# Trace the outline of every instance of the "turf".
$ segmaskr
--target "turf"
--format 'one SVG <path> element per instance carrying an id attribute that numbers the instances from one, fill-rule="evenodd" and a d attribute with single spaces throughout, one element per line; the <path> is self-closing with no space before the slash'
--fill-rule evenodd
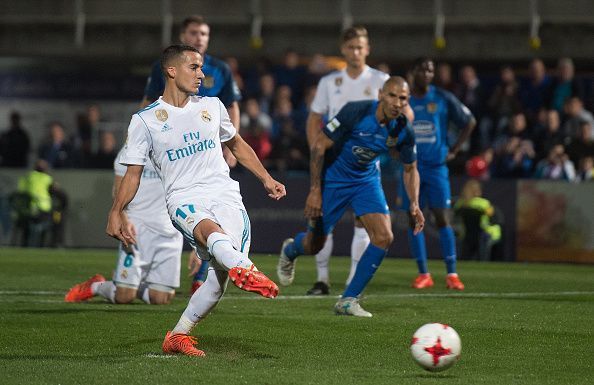
<path id="1" fill-rule="evenodd" d="M 375 315 L 370 319 L 336 316 L 331 312 L 336 297 L 310 298 L 302 296 L 314 280 L 314 263 L 311 257 L 302 258 L 297 265 L 297 278 L 293 286 L 281 289 L 281 297 L 274 300 L 261 299 L 230 286 L 225 298 L 214 311 L 194 332 L 207 354 L 207 358 L 197 358 L 161 355 L 160 347 L 165 331 L 173 326 L 186 305 L 188 281 L 184 280 L 183 289 L 170 306 L 112 305 L 97 298 L 82 304 L 62 303 L 64 292 L 74 284 L 98 272 L 109 275 L 115 261 L 115 253 L 107 250 L 25 250 L 1 248 L 0 256 L 0 383 L 5 384 L 253 384 L 589 384 L 594 383 L 594 342 L 592 328 L 594 317 L 594 266 L 459 262 L 459 270 L 468 289 L 461 294 L 445 291 L 443 265 L 438 261 L 431 261 L 436 287 L 420 292 L 408 287 L 416 271 L 413 261 L 386 259 L 362 299 L 363 307 Z M 429 373 L 416 366 L 409 354 L 409 339 L 418 327 L 429 322 L 447 323 L 455 328 L 462 338 L 462 359 L 453 369 L 440 373 Z M 349 264 L 348 258 L 334 258 L 331 263 L 334 295 L 338 295 Z M 276 258 L 272 256 L 255 256 L 260 269 L 274 276 Z"/>

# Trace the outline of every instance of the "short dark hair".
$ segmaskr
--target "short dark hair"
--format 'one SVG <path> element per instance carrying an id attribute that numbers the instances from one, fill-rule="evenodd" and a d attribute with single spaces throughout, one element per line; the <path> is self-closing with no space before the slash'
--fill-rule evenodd
<path id="1" fill-rule="evenodd" d="M 342 35 L 341 36 L 341 44 L 346 42 L 354 38 L 356 38 L 363 37 L 368 38 L 368 32 L 366 28 L 362 26 L 353 26 L 343 31 Z"/>
<path id="2" fill-rule="evenodd" d="M 172 61 L 180 57 L 185 51 L 189 51 L 199 53 L 198 49 L 194 47 L 188 45 L 180 44 L 176 44 L 165 48 L 162 54 L 160 62 L 161 69 L 166 78 L 167 75 L 166 68 L 169 67 Z"/>
<path id="3" fill-rule="evenodd" d="M 419 57 L 415 59 L 412 66 L 412 70 L 414 70 L 420 67 L 425 63 L 429 62 L 433 62 L 434 64 L 434 60 L 432 58 L 426 57 Z"/>
<path id="4" fill-rule="evenodd" d="M 182 33 L 187 29 L 190 24 L 196 24 L 200 25 L 207 24 L 203 16 L 199 15 L 192 15 L 187 17 L 182 21 L 182 22 L 180 26 L 180 32 Z"/>

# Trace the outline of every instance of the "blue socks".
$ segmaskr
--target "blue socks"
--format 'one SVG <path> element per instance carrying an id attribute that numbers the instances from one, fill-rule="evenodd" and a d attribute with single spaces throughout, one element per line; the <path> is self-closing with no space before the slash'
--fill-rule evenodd
<path id="1" fill-rule="evenodd" d="M 418 267 L 419 274 L 424 274 L 428 273 L 427 260 L 427 254 L 425 240 L 424 232 L 421 232 L 416 235 L 415 236 L 412 229 L 408 229 L 408 239 L 411 253 L 416 260 Z"/>
<path id="2" fill-rule="evenodd" d="M 441 252 L 445 262 L 448 275 L 449 274 L 456 273 L 456 251 L 455 236 L 452 227 L 447 226 L 439 229 L 440 240 L 440 244 Z"/>
<path id="3" fill-rule="evenodd" d="M 200 268 L 196 274 L 194 275 L 193 280 L 194 282 L 199 281 L 205 282 L 206 281 L 209 264 L 209 262 L 205 260 L 203 260 Z"/>
<path id="4" fill-rule="evenodd" d="M 285 247 L 284 252 L 288 259 L 292 261 L 296 259 L 300 255 L 304 254 L 304 250 L 302 242 L 306 234 L 305 232 L 301 232 L 294 237 L 294 241 Z"/>
<path id="5" fill-rule="evenodd" d="M 387 253 L 387 250 L 378 247 L 370 243 L 364 252 L 359 262 L 354 276 L 342 295 L 343 298 L 348 297 L 358 297 L 372 278 L 374 274 L 379 267 L 383 259 Z"/>
<path id="6" fill-rule="evenodd" d="M 439 229 L 440 250 L 445 262 L 448 275 L 449 274 L 456 273 L 456 245 L 455 236 L 452 227 L 447 226 Z M 419 273 L 424 274 L 428 273 L 427 260 L 427 255 L 424 232 L 414 235 L 412 229 L 408 229 L 408 236 L 411 252 L 415 258 L 418 266 Z"/>

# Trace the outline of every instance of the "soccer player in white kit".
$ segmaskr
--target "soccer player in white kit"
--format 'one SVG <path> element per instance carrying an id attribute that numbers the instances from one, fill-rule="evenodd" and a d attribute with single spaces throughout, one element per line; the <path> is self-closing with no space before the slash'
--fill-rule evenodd
<path id="1" fill-rule="evenodd" d="M 223 141 L 239 162 L 261 180 L 270 198 L 277 200 L 286 195 L 285 187 L 269 175 L 250 146 L 243 140 L 231 123 L 226 109 L 218 98 L 195 96 L 204 76 L 201 70 L 203 60 L 198 50 L 187 45 L 172 45 L 163 51 L 161 65 L 166 78 L 166 86 L 162 97 L 133 116 L 128 131 L 128 138 L 121 161 L 128 167 L 108 218 L 107 234 L 122 241 L 125 246 L 137 243 L 134 234 L 129 231 L 123 211 L 135 195 L 143 168 L 150 158 L 165 187 L 167 207 L 171 220 L 191 244 L 208 248 L 208 253 L 213 256 L 206 281 L 194 294 L 175 327 L 166 333 L 162 348 L 165 353 L 172 354 L 179 353 L 192 356 L 205 356 L 204 352 L 196 348 L 196 340 L 189 335 L 194 326 L 208 315 L 222 297 L 229 279 L 242 290 L 254 292 L 270 299 L 278 295 L 278 286 L 256 268 L 248 256 L 250 236 L 250 223 L 241 198 L 238 183 L 229 177 L 229 169 L 222 155 L 221 146 Z"/>
<path id="2" fill-rule="evenodd" d="M 356 26 L 346 29 L 343 33 L 341 39 L 341 52 L 347 64 L 345 69 L 333 72 L 323 77 L 319 82 L 315 96 L 310 108 L 310 112 L 307 122 L 307 138 L 310 149 L 315 142 L 323 125 L 324 115 L 328 118 L 333 118 L 345 104 L 352 101 L 367 100 L 375 100 L 386 81 L 390 75 L 369 67 L 366 63 L 366 59 L 370 51 L 367 29 L 361 26 Z M 315 256 L 317 268 L 317 281 L 307 293 L 309 295 L 329 295 L 329 270 L 328 266 L 333 247 L 333 237 L 331 232 L 327 237 L 323 249 Z M 354 275 L 358 263 L 363 253 L 370 243 L 370 239 L 365 229 L 359 219 L 355 218 L 354 233 L 351 248 L 351 269 L 346 282 L 347 286 Z M 280 284 L 286 286 L 291 284 L 294 278 L 294 268 L 295 262 L 282 257 L 282 250 L 277 270 Z M 407 106 L 404 113 L 411 122 L 414 117 L 411 108 Z M 283 244 L 281 250 L 292 240 L 288 238 Z"/>
<path id="3" fill-rule="evenodd" d="M 165 192 L 159 176 L 151 164 L 147 163 L 142 173 L 139 187 L 135 196 L 126 209 L 127 223 L 132 227 L 128 230 L 135 234 L 138 241 L 136 245 L 119 246 L 119 254 L 115 272 L 111 281 L 106 281 L 102 275 L 98 274 L 72 288 L 65 296 L 65 302 L 81 302 L 100 295 L 113 303 L 129 303 L 138 298 L 149 304 L 168 304 L 175 295 L 175 289 L 180 286 L 180 271 L 183 237 L 172 225 L 165 205 Z M 127 168 L 120 163 L 123 150 L 121 150 L 115 160 L 114 165 L 115 173 L 113 191 L 116 196 Z"/>

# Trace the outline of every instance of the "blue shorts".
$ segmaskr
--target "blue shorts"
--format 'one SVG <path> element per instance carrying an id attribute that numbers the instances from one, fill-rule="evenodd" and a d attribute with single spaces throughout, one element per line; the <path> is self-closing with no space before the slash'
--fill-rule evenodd
<path id="1" fill-rule="evenodd" d="M 421 209 L 428 205 L 431 208 L 451 208 L 451 193 L 449 177 L 449 171 L 446 165 L 434 166 L 426 166 L 424 167 L 419 165 L 420 184 L 419 199 L 419 205 Z M 399 192 L 402 202 L 400 209 L 407 211 L 409 210 L 410 202 L 404 186 L 403 178 L 401 178 Z"/>
<path id="2" fill-rule="evenodd" d="M 389 210 L 383 189 L 379 178 L 371 181 L 337 187 L 335 186 L 330 187 L 324 186 L 322 194 L 322 214 L 323 230 L 325 235 L 330 234 L 336 224 L 344 214 L 348 207 L 352 208 L 356 216 L 362 216 L 366 214 L 375 213 L 388 214 Z"/>

